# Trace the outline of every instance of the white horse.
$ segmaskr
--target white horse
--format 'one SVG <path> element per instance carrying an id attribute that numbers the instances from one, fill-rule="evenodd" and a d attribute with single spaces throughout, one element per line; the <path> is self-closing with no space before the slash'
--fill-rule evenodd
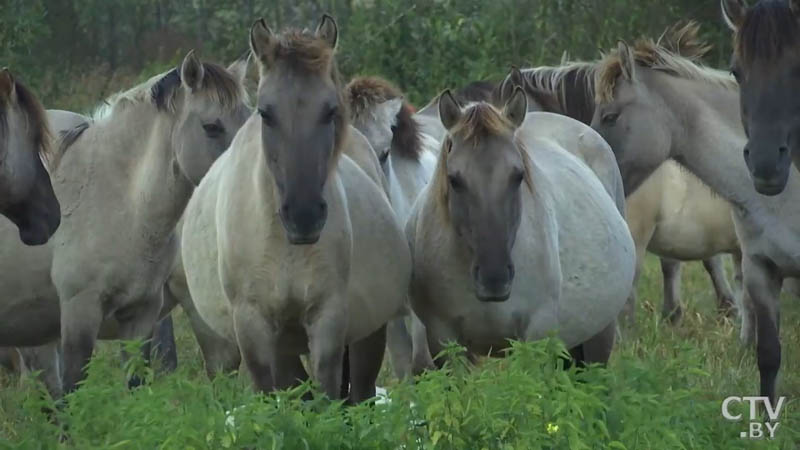
<path id="1" fill-rule="evenodd" d="M 412 306 L 426 325 L 430 348 L 436 353 L 448 339 L 460 342 L 473 354 L 485 354 L 506 348 L 508 339 L 536 340 L 554 332 L 584 361 L 606 361 L 613 345 L 616 318 L 630 292 L 635 270 L 635 249 L 623 216 L 599 179 L 585 164 L 552 140 L 520 135 L 518 130 L 525 120 L 527 108 L 526 94 L 517 86 L 501 111 L 483 102 L 462 109 L 447 91 L 439 99 L 440 118 L 447 131 L 434 179 L 419 198 L 405 229 L 411 245 L 414 269 L 411 291 Z"/>
<path id="2" fill-rule="evenodd" d="M 6 270 L 0 280 L 4 295 L 0 345 L 17 346 L 43 345 L 61 336 L 64 356 L 64 389 L 70 391 L 81 378 L 97 338 L 145 338 L 151 333 L 162 304 L 161 293 L 176 251 L 174 228 L 202 171 L 203 161 L 212 160 L 225 149 L 248 114 L 240 81 L 221 66 L 201 62 L 190 52 L 179 69 L 172 70 L 110 100 L 109 115 L 64 136 L 56 157 L 58 161 L 53 173 L 53 184 L 62 207 L 62 224 L 48 245 L 28 249 L 15 247 L 9 242 L 0 251 L 0 263 Z"/>
<path id="3" fill-rule="evenodd" d="M 410 271 L 410 259 L 401 228 L 383 191 L 342 151 L 350 144 L 348 119 L 334 55 L 339 30 L 331 17 L 325 15 L 314 33 L 289 30 L 276 36 L 261 19 L 251 28 L 251 48 L 259 63 L 261 76 L 258 93 L 258 116 L 253 116 L 239 133 L 228 152 L 214 164 L 188 206 L 182 237 L 182 253 L 190 293 L 199 314 L 214 332 L 238 344 L 256 387 L 266 391 L 289 386 L 307 377 L 299 355 L 309 351 L 311 372 L 330 398 L 341 397 L 344 346 L 348 345 L 351 378 L 350 401 L 360 401 L 375 396 L 375 383 L 385 348 L 385 323 L 402 312 Z"/>

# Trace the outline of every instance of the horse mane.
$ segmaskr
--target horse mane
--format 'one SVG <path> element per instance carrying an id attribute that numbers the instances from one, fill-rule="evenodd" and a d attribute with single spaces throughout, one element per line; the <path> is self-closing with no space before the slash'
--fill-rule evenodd
<path id="1" fill-rule="evenodd" d="M 356 77 L 348 83 L 345 89 L 351 112 L 351 117 L 355 118 L 363 115 L 379 104 L 394 99 L 403 98 L 402 92 L 395 86 L 387 80 L 377 77 Z M 393 127 L 393 133 L 391 151 L 395 152 L 402 157 L 418 160 L 423 150 L 421 133 L 410 106 L 406 101 L 396 116 L 396 121 Z"/>
<path id="2" fill-rule="evenodd" d="M 87 122 L 83 122 L 67 130 L 63 130 L 59 133 L 57 154 L 59 160 L 64 155 L 67 150 L 91 125 Z M 53 165 L 57 166 L 57 162 Z"/>
<path id="3" fill-rule="evenodd" d="M 92 115 L 93 120 L 99 120 L 108 115 L 118 106 L 148 103 L 153 105 L 159 111 L 170 113 L 174 113 L 177 107 L 176 100 L 181 84 L 180 66 L 153 77 L 129 90 L 117 93 L 109 97 Z M 200 88 L 197 92 L 209 96 L 211 100 L 228 110 L 232 109 L 247 99 L 247 95 L 241 82 L 225 68 L 215 63 L 203 62 L 203 76 Z"/>
<path id="4" fill-rule="evenodd" d="M 699 25 L 693 21 L 678 23 L 669 28 L 656 40 L 649 38 L 639 38 L 631 48 L 634 63 L 640 66 L 672 75 L 681 78 L 701 81 L 730 89 L 739 89 L 735 79 L 727 73 L 701 65 L 700 59 L 712 48 L 699 38 Z M 622 64 L 624 55 L 620 55 L 619 49 L 613 49 L 602 57 L 596 68 L 595 79 L 595 101 L 600 102 L 608 102 L 613 100 L 613 92 L 618 78 L 623 73 Z"/>
<path id="5" fill-rule="evenodd" d="M 539 94 L 536 90 L 549 94 L 558 105 L 559 110 L 551 110 L 545 101 L 542 105 L 546 111 L 567 115 L 588 124 L 591 120 L 594 112 L 595 82 L 596 63 L 588 62 L 567 62 L 559 66 L 546 66 L 524 69 L 521 72 L 526 83 L 523 87 L 530 96 L 537 98 Z"/>
<path id="6" fill-rule="evenodd" d="M 471 82 L 453 93 L 453 97 L 461 104 L 466 104 L 474 102 L 490 101 L 497 84 L 486 80 L 480 80 Z"/>
<path id="7" fill-rule="evenodd" d="M 788 50 L 796 47 L 800 41 L 800 24 L 788 0 L 761 0 L 748 9 L 735 37 L 734 41 L 735 54 L 745 65 L 749 65 L 758 60 L 766 63 L 778 59 Z"/>
<path id="8" fill-rule="evenodd" d="M 533 184 L 531 174 L 532 164 L 528 153 L 523 143 L 515 134 L 511 124 L 496 107 L 487 102 L 479 102 L 471 105 L 462 110 L 462 116 L 458 123 L 449 131 L 442 144 L 432 182 L 432 191 L 436 197 L 436 204 L 444 219 L 448 224 L 450 220 L 448 204 L 449 189 L 447 165 L 447 159 L 451 149 L 453 137 L 457 137 L 465 142 L 473 151 L 477 149 L 477 144 L 480 140 L 493 136 L 511 135 L 516 148 L 522 160 L 524 169 L 524 180 L 529 190 L 533 191 Z"/>
<path id="9" fill-rule="evenodd" d="M 39 155 L 47 165 L 51 165 L 54 157 L 52 149 L 52 136 L 45 109 L 33 92 L 17 79 L 15 79 L 14 84 L 16 103 L 26 118 L 27 129 L 34 143 Z M 5 139 L 8 132 L 8 104 L 0 101 L 0 139 Z"/>

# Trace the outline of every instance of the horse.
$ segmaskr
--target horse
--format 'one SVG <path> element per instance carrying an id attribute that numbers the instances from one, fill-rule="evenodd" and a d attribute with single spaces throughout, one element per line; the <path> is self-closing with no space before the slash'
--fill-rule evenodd
<path id="1" fill-rule="evenodd" d="M 401 91 L 387 80 L 376 77 L 357 77 L 350 81 L 345 88 L 353 125 L 366 136 L 379 159 L 387 180 L 390 202 L 401 224 L 405 224 L 412 205 L 433 174 L 437 158 L 438 142 L 420 131 L 420 127 Z M 434 366 L 427 344 L 424 328 L 409 307 L 408 314 L 411 322 L 412 336 L 408 332 L 405 319 L 395 319 L 387 325 L 387 345 L 396 377 L 402 379 Z"/>
<path id="2" fill-rule="evenodd" d="M 600 180 L 583 162 L 550 139 L 520 133 L 521 129 L 545 113 L 527 114 L 527 97 L 517 86 L 501 110 L 485 101 L 462 107 L 447 90 L 439 98 L 440 119 L 447 131 L 433 179 L 416 202 L 405 228 L 412 250 L 414 276 L 410 288 L 411 304 L 427 329 L 428 341 L 433 354 L 440 352 L 445 341 L 456 341 L 473 354 L 494 354 L 508 346 L 508 339 L 536 340 L 555 332 L 580 362 L 606 362 L 613 346 L 617 317 L 631 289 L 635 268 L 634 244 L 622 215 Z"/>
<path id="3" fill-rule="evenodd" d="M 35 246 L 45 244 L 58 228 L 61 220 L 61 209 L 53 189 L 47 165 L 53 156 L 52 151 L 50 129 L 43 107 L 31 90 L 13 76 L 6 67 L 0 70 L 0 162 L 0 213 L 14 223 L 17 228 L 20 240 L 27 245 Z"/>
<path id="4" fill-rule="evenodd" d="M 221 66 L 200 62 L 191 51 L 184 59 L 180 68 L 173 69 L 111 99 L 105 109 L 108 115 L 96 117 L 89 126 L 62 138 L 52 181 L 62 207 L 62 224 L 41 254 L 23 256 L 34 260 L 35 264 L 18 268 L 25 273 L 16 280 L 4 275 L 4 283 L 29 284 L 35 279 L 41 280 L 36 289 L 17 297 L 37 295 L 36 302 L 21 303 L 11 298 L 10 306 L 19 306 L 12 317 L 14 325 L 7 335 L 28 335 L 29 343 L 7 343 L 11 345 L 32 345 L 61 336 L 64 361 L 64 390 L 70 392 L 85 375 L 84 369 L 99 336 L 127 339 L 146 338 L 152 331 L 162 304 L 161 291 L 176 251 L 174 228 L 197 181 L 199 162 L 223 151 L 247 116 L 240 83 Z M 26 329 L 26 323 L 43 323 L 36 311 L 47 310 L 47 326 L 36 330 Z M 20 255 L 14 255 L 13 262 L 19 266 Z"/>
<path id="5" fill-rule="evenodd" d="M 259 67 L 258 112 L 247 121 L 227 152 L 217 160 L 199 186 L 187 209 L 182 232 L 182 254 L 190 295 L 201 317 L 215 333 L 236 342 L 256 388 L 263 391 L 286 388 L 308 377 L 299 355 L 309 352 L 309 371 L 329 398 L 341 398 L 344 347 L 349 346 L 350 401 L 359 402 L 375 396 L 375 383 L 385 350 L 385 323 L 403 313 L 411 271 L 410 254 L 400 226 L 382 189 L 344 152 L 350 141 L 349 114 L 334 56 L 339 32 L 334 18 L 324 14 L 314 32 L 288 29 L 276 35 L 261 18 L 250 29 L 250 47 Z"/>
<path id="6" fill-rule="evenodd" d="M 711 280 L 716 294 L 718 311 L 728 314 L 734 310 L 735 298 L 726 277 L 721 253 L 730 253 L 733 257 L 737 281 L 741 280 L 740 262 L 741 254 L 734 228 L 729 205 L 695 177 L 671 161 L 667 161 L 652 174 L 636 191 L 627 193 L 627 213 L 626 218 L 636 243 L 638 263 L 637 275 L 641 270 L 647 250 L 659 256 L 663 280 L 662 317 L 674 323 L 682 316 L 680 296 L 680 277 L 681 261 L 701 260 Z M 589 125 L 594 112 L 594 84 L 595 62 L 565 62 L 560 66 L 522 69 L 520 82 L 532 103 L 540 104 L 541 110 L 567 115 Z M 683 27 L 674 27 L 661 38 L 687 46 L 694 40 L 681 38 L 696 35 L 697 26 L 690 23 Z M 624 313 L 632 321 L 636 299 L 634 290 Z"/>
<path id="7" fill-rule="evenodd" d="M 640 39 L 631 46 L 622 41 L 603 58 L 596 74 L 596 108 L 591 125 L 611 144 L 619 163 L 627 191 L 635 189 L 667 159 L 673 159 L 694 174 L 732 206 L 734 222 L 743 253 L 742 267 L 744 291 L 741 335 L 746 341 L 752 338 L 754 316 L 761 395 L 774 399 L 781 355 L 778 327 L 779 296 L 783 278 L 800 276 L 800 228 L 796 224 L 800 223 L 800 207 L 794 199 L 800 194 L 800 183 L 796 177 L 790 177 L 783 193 L 773 196 L 763 196 L 741 181 L 749 176 L 749 170 L 740 153 L 746 141 L 741 125 L 739 88 L 735 78 L 728 73 L 698 65 L 693 54 L 678 54 L 650 39 Z"/>
<path id="8" fill-rule="evenodd" d="M 792 166 L 800 169 L 800 116 L 797 111 L 800 102 L 793 93 L 796 89 L 796 68 L 800 60 L 800 0 L 761 0 L 748 8 L 742 0 L 720 0 L 725 21 L 734 33 L 734 52 L 732 57 L 731 72 L 739 84 L 741 121 L 748 140 L 742 151 L 755 190 L 761 194 L 770 196 L 779 194 L 786 189 Z"/>

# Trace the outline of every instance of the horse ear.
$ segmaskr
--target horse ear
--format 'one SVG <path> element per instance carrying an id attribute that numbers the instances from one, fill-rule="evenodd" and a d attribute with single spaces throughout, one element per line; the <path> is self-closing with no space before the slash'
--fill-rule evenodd
<path id="1" fill-rule="evenodd" d="M 7 102 L 14 102 L 16 93 L 15 85 L 15 81 L 13 76 L 8 68 L 3 68 L 0 72 L 0 100 Z"/>
<path id="2" fill-rule="evenodd" d="M 728 26 L 732 31 L 737 32 L 743 22 L 746 7 L 742 2 L 742 0 L 721 0 L 721 6 L 723 18 Z M 796 4 L 796 1 L 792 1 L 792 4 Z"/>
<path id="3" fill-rule="evenodd" d="M 439 97 L 438 103 L 439 117 L 446 130 L 450 130 L 460 121 L 462 113 L 461 108 L 449 89 L 443 92 Z"/>
<path id="4" fill-rule="evenodd" d="M 227 69 L 240 83 L 244 81 L 247 75 L 247 72 L 252 54 L 249 50 L 235 61 L 228 66 Z"/>
<path id="5" fill-rule="evenodd" d="M 191 50 L 185 57 L 181 66 L 181 76 L 182 84 L 191 91 L 195 91 L 202 86 L 204 74 L 204 69 L 202 64 L 196 56 L 194 50 Z"/>
<path id="6" fill-rule="evenodd" d="M 526 94 L 521 86 L 516 86 L 511 96 L 506 103 L 503 109 L 503 115 L 513 124 L 515 129 L 522 125 L 525 119 L 527 112 L 528 102 Z"/>
<path id="7" fill-rule="evenodd" d="M 493 103 L 497 108 L 504 106 L 513 93 L 516 86 L 520 86 L 522 85 L 520 81 L 522 76 L 518 69 L 513 65 L 509 73 L 497 87 L 493 94 Z"/>
<path id="8" fill-rule="evenodd" d="M 397 97 L 385 101 L 380 104 L 379 107 L 384 108 L 386 112 L 388 117 L 396 117 L 400 112 L 403 106 L 403 100 L 401 97 Z"/>
<path id="9" fill-rule="evenodd" d="M 324 14 L 316 30 L 316 36 L 329 44 L 332 49 L 336 49 L 338 38 L 338 27 L 335 20 L 329 14 Z"/>
<path id="10" fill-rule="evenodd" d="M 634 81 L 636 78 L 635 69 L 636 63 L 632 52 L 627 43 L 623 41 L 618 41 L 618 52 L 620 60 L 620 65 L 624 79 L 628 81 Z"/>
<path id="11" fill-rule="evenodd" d="M 253 23 L 250 32 L 250 48 L 252 53 L 261 64 L 270 64 L 273 60 L 277 43 L 276 37 L 263 18 L 260 18 Z"/>

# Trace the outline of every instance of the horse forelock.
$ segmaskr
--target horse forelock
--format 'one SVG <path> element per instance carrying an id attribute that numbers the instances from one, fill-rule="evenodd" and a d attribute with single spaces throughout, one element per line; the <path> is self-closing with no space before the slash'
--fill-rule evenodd
<path id="1" fill-rule="evenodd" d="M 458 123 L 447 133 L 443 141 L 432 182 L 432 191 L 436 197 L 436 205 L 446 223 L 450 223 L 448 203 L 449 190 L 447 161 L 452 145 L 454 136 L 466 143 L 465 150 L 470 151 L 477 151 L 479 142 L 488 137 L 495 136 L 510 135 L 516 149 L 523 163 L 525 184 L 532 193 L 534 188 L 531 172 L 532 163 L 524 144 L 516 135 L 512 125 L 497 108 L 486 102 L 480 102 L 468 106 L 462 109 L 462 116 Z"/>
<path id="2" fill-rule="evenodd" d="M 345 89 L 352 116 L 355 119 L 367 114 L 380 104 L 393 99 L 403 98 L 402 92 L 395 86 L 387 80 L 376 77 L 357 77 L 350 81 Z M 395 152 L 400 156 L 418 160 L 423 150 L 421 133 L 418 124 L 414 118 L 411 106 L 404 101 L 401 109 L 394 118 L 392 144 L 391 151 Z"/>
<path id="3" fill-rule="evenodd" d="M 694 21 L 685 23 L 679 23 L 668 28 L 657 41 L 650 38 L 639 38 L 631 48 L 633 63 L 638 66 L 666 73 L 676 77 L 706 82 L 730 89 L 739 89 L 735 79 L 727 73 L 703 65 L 698 61 L 712 48 L 699 38 L 699 26 Z M 617 81 L 622 74 L 622 56 L 616 48 L 603 55 L 597 66 L 595 73 L 595 102 L 606 103 L 613 100 L 613 94 Z"/>
<path id="4" fill-rule="evenodd" d="M 14 83 L 16 105 L 25 117 L 27 132 L 34 143 L 34 147 L 43 161 L 47 166 L 51 165 L 54 157 L 52 149 L 52 137 L 45 109 L 35 95 L 22 83 L 16 79 Z M 8 114 L 9 104 L 0 104 L 0 139 L 6 139 L 9 133 Z"/>
<path id="5" fill-rule="evenodd" d="M 739 61 L 748 66 L 757 62 L 769 63 L 782 57 L 787 51 L 800 50 L 800 22 L 790 6 L 788 0 L 761 0 L 748 9 L 740 27 L 734 38 L 734 50 Z"/>

